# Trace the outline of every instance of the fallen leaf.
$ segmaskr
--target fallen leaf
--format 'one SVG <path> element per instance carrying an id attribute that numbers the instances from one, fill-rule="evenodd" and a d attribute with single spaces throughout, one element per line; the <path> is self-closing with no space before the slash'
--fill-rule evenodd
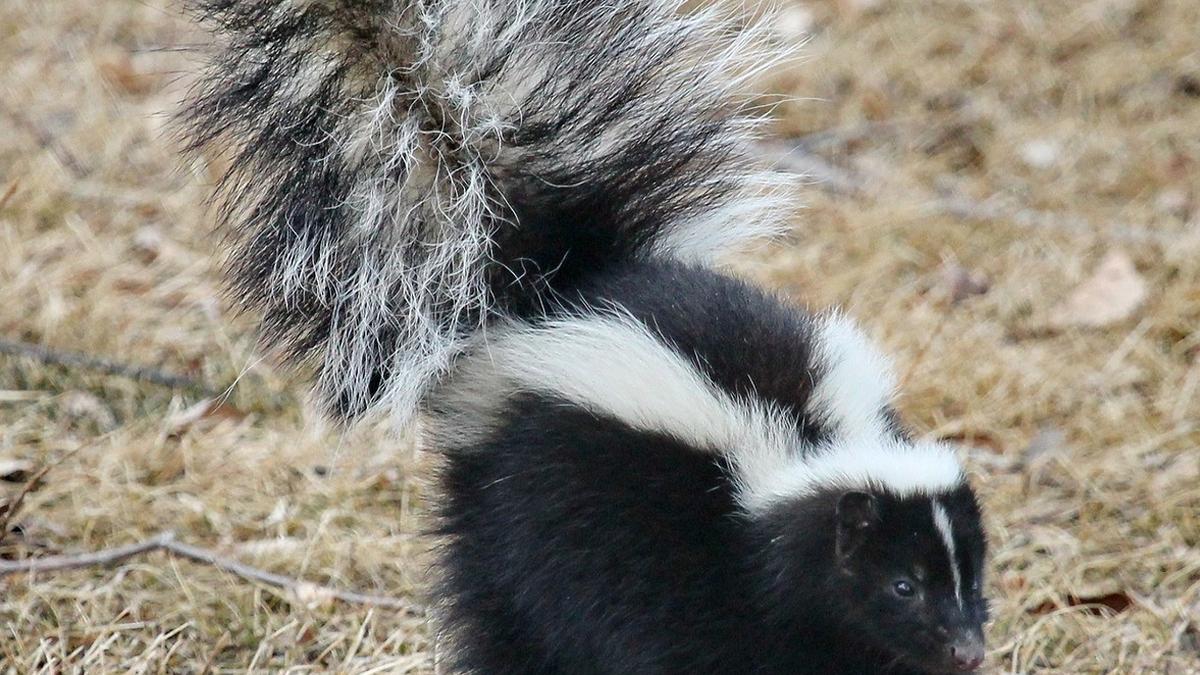
<path id="1" fill-rule="evenodd" d="M 144 95 L 153 90 L 157 84 L 158 78 L 152 73 L 145 72 L 136 65 L 131 54 L 124 51 L 112 51 L 101 56 L 98 60 L 97 66 L 100 73 L 107 82 L 125 93 L 135 95 Z"/>
<path id="2" fill-rule="evenodd" d="M 1102 595 L 1083 597 L 1072 595 L 1065 596 L 1065 605 L 1061 605 L 1053 600 L 1047 600 L 1034 607 L 1027 610 L 1027 614 L 1038 615 L 1044 615 L 1065 607 L 1079 607 L 1088 614 L 1095 616 L 1107 616 L 1123 612 L 1133 605 L 1133 599 L 1125 592 L 1114 592 Z"/>
<path id="3" fill-rule="evenodd" d="M 940 267 L 940 279 L 934 290 L 939 296 L 943 297 L 952 305 L 957 304 L 971 296 L 986 294 L 990 287 L 987 277 L 979 272 L 970 270 L 954 262 L 947 261 Z"/>
<path id="4" fill-rule="evenodd" d="M 33 463 L 25 460 L 7 459 L 0 459 L 0 481 L 15 483 L 25 483 L 29 478 L 34 467 Z"/>
<path id="5" fill-rule="evenodd" d="M 1055 459 L 1061 459 L 1067 446 L 1067 437 L 1063 430 L 1054 426 L 1045 426 L 1040 429 L 1020 454 L 1022 466 L 1030 485 L 1050 486 L 1055 484 Z"/>
<path id="6" fill-rule="evenodd" d="M 1050 322 L 1054 326 L 1060 328 L 1071 327 L 1098 328 L 1110 325 L 1130 318 L 1144 303 L 1148 294 L 1147 285 L 1144 279 L 1137 271 L 1131 259 L 1123 251 L 1115 250 L 1107 254 L 1090 277 L 1078 285 L 1068 298 L 1054 309 Z"/>
<path id="7" fill-rule="evenodd" d="M 207 421 L 211 423 L 224 420 L 240 421 L 246 417 L 246 413 L 229 404 L 219 400 L 211 399 L 205 399 L 173 416 L 166 421 L 170 435 L 179 435 L 203 422 Z"/>
<path id="8" fill-rule="evenodd" d="M 943 436 L 939 440 L 966 446 L 984 449 L 993 454 L 1003 454 L 1004 450 L 1002 445 L 998 439 L 990 433 L 982 431 L 966 430 L 960 432 Z"/>

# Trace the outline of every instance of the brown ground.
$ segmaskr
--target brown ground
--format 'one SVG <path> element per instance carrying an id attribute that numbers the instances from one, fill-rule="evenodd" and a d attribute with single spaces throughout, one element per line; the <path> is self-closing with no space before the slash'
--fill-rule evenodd
<path id="1" fill-rule="evenodd" d="M 1192 0 L 1004 0 L 839 0 L 787 6 L 780 34 L 793 40 L 805 25 L 814 32 L 804 63 L 779 73 L 769 85 L 795 99 L 779 107 L 777 133 L 813 153 L 803 161 L 826 183 L 808 189 L 794 242 L 742 262 L 742 270 L 811 306 L 843 305 L 895 354 L 906 382 L 905 415 L 924 433 L 967 440 L 992 532 L 992 672 L 1200 672 L 1200 46 L 1200 4 Z M 0 546 L 0 559 L 41 556 L 123 545 L 164 531 L 246 562 L 309 581 L 422 601 L 421 464 L 408 445 L 369 428 L 345 435 L 324 428 L 303 405 L 303 383 L 282 378 L 255 356 L 249 322 L 224 312 L 210 261 L 215 244 L 202 205 L 211 174 L 181 172 L 163 121 L 180 94 L 175 75 L 190 65 L 174 48 L 194 38 L 169 0 L 2 0 L 0 24 L 0 337 L 151 366 L 194 378 L 198 386 L 169 387 L 26 358 L 0 357 L 0 504 L 12 499 L 33 466 L 54 465 Z M 289 594 L 159 552 L 103 568 L 0 579 L 0 663 L 4 672 L 266 670 L 429 673 L 428 625 L 418 617 Z M 1104 258 L 1125 256 L 1137 266 L 1068 313 L 1062 306 Z M 205 389 L 220 390 L 238 380 L 228 404 L 204 412 Z M 1120 305 L 1141 282 L 1147 295 L 1135 310 Z"/>

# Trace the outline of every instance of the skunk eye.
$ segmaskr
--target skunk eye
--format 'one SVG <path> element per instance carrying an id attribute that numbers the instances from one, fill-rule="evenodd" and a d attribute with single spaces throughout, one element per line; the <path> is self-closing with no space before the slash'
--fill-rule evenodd
<path id="1" fill-rule="evenodd" d="M 893 583 L 893 590 L 898 596 L 906 598 L 911 597 L 915 594 L 915 590 L 912 584 L 906 580 L 898 580 Z"/>

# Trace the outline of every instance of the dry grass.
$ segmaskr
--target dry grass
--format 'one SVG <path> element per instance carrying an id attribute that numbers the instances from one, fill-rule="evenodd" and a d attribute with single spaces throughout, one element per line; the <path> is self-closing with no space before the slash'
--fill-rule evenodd
<path id="1" fill-rule="evenodd" d="M 843 304 L 897 355 L 906 380 L 905 415 L 931 435 L 968 439 L 993 534 L 991 668 L 996 672 L 1200 672 L 1200 125 L 1200 6 L 1192 0 L 1005 1 L 840 0 L 795 6 L 783 31 L 806 24 L 815 30 L 806 63 L 773 79 L 773 87 L 798 99 L 779 108 L 779 134 L 793 136 L 864 186 L 852 196 L 811 189 L 794 243 L 744 262 L 742 269 L 809 305 Z M 345 434 L 322 427 L 303 404 L 303 383 L 283 379 L 255 356 L 248 322 L 224 313 L 210 259 L 215 245 L 201 206 L 211 174 L 181 174 L 162 120 L 179 96 L 175 74 L 189 65 L 173 48 L 195 39 L 168 0 L 4 0 L 0 13 L 0 336 L 159 368 L 195 378 L 198 388 L 173 388 L 0 355 L 0 462 L 58 463 L 15 520 L 19 528 L 0 544 L 0 558 L 39 556 L 129 543 L 165 531 L 265 568 L 324 584 L 420 600 L 426 559 L 420 532 L 421 462 L 409 445 L 372 428 Z M 153 554 L 111 568 L 0 578 L 0 672 L 268 670 L 431 672 L 429 630 L 422 619 L 289 595 L 197 564 Z M 1115 247 L 1129 253 L 1150 288 L 1146 305 L 1128 320 L 1095 330 L 1051 329 L 1052 309 Z M 988 277 L 989 292 L 951 304 L 942 279 L 947 260 Z M 237 381 L 227 406 L 209 415 L 185 414 L 206 395 Z M 947 193 L 999 205 L 973 219 L 946 204 Z M 1070 598 L 1106 597 L 1133 602 L 1120 613 L 1071 604 Z M 0 500 L 14 496 L 20 483 L 0 481 Z"/>

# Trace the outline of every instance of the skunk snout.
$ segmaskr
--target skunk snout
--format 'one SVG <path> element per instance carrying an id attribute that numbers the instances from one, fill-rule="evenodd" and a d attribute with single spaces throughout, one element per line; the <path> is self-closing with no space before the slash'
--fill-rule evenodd
<path id="1" fill-rule="evenodd" d="M 984 660 L 985 650 L 982 638 L 973 633 L 967 633 L 950 643 L 949 650 L 950 663 L 957 672 L 972 672 L 978 669 Z"/>

